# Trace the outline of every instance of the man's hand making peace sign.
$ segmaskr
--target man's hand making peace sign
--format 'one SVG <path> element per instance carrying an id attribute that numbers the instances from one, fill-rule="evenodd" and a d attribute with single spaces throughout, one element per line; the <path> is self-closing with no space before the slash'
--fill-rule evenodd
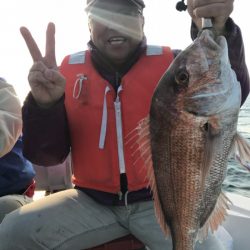
<path id="1" fill-rule="evenodd" d="M 65 79 L 62 74 L 58 70 L 55 54 L 55 26 L 53 23 L 49 23 L 47 28 L 46 37 L 46 47 L 45 56 L 43 57 L 37 45 L 30 32 L 27 28 L 23 27 L 20 28 L 21 33 L 25 41 L 31 55 L 33 59 L 34 63 L 30 70 L 28 78 L 31 89 L 32 94 L 37 104 L 42 107 L 50 107 L 58 100 L 63 96 L 65 87 Z"/>

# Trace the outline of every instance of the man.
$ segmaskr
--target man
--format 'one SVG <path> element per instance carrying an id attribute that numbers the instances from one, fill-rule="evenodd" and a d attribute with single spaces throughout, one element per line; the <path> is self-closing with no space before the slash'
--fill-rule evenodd
<path id="1" fill-rule="evenodd" d="M 21 109 L 19 100 L 12 86 L 6 83 L 4 79 L 0 78 L 0 150 L 0 222 L 1 223 L 5 215 L 22 206 L 27 203 L 31 202 L 34 191 L 34 186 L 33 179 L 35 174 L 31 163 L 24 158 L 22 152 L 22 141 L 20 136 L 22 128 Z"/>
<path id="2" fill-rule="evenodd" d="M 147 115 L 153 90 L 161 76 L 173 59 L 177 52 L 169 49 L 147 46 L 143 30 L 144 22 L 143 11 L 145 3 L 141 0 L 88 0 L 86 10 L 89 17 L 89 27 L 90 35 L 89 50 L 68 56 L 64 59 L 59 73 L 55 58 L 54 24 L 48 24 L 46 51 L 45 57 L 43 57 L 30 33 L 25 27 L 21 31 L 34 61 L 29 76 L 31 91 L 27 98 L 23 108 L 24 130 L 24 153 L 34 163 L 48 166 L 62 162 L 71 150 L 72 156 L 75 189 L 60 192 L 40 200 L 7 217 L 0 228 L 1 249 L 86 249 L 132 233 L 152 250 L 172 249 L 171 240 L 165 238 L 155 218 L 154 209 L 150 190 L 145 179 L 145 173 L 139 169 L 134 168 L 130 155 L 131 151 L 124 143 L 124 135 L 136 126 L 138 121 Z M 244 59 L 244 49 L 240 30 L 229 17 L 233 9 L 233 0 L 188 0 L 188 10 L 193 20 L 192 33 L 194 39 L 201 27 L 200 17 L 212 17 L 217 32 L 226 36 L 229 46 L 231 63 L 242 86 L 242 103 L 249 93 L 249 78 Z M 196 249 L 223 249 L 223 245 L 211 234 L 205 242 L 196 244 Z M 25 220 L 28 227 L 22 227 Z"/>

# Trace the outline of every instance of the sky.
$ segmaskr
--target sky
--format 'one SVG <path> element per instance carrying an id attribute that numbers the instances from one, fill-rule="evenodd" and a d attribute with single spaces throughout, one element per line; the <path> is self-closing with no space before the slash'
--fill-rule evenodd
<path id="1" fill-rule="evenodd" d="M 0 76 L 3 77 L 14 86 L 19 97 L 22 103 L 29 91 L 29 86 L 27 78 L 29 70 L 32 65 L 32 60 L 25 43 L 19 31 L 20 26 L 25 26 L 29 28 L 43 54 L 44 53 L 45 41 L 45 33 L 48 22 L 54 22 L 56 26 L 56 57 L 59 66 L 64 56 L 79 51 L 84 50 L 89 39 L 87 19 L 84 9 L 85 5 L 85 0 L 2 0 L 0 3 L 1 16 L 0 14 L 0 32 L 1 36 L 0 43 Z M 145 17 L 145 33 L 149 44 L 166 45 L 174 49 L 183 49 L 191 43 L 190 32 L 190 18 L 187 12 L 180 12 L 176 11 L 175 7 L 177 0 L 145 0 L 146 6 L 144 13 Z M 235 0 L 234 12 L 231 15 L 235 21 L 241 28 L 243 35 L 247 63 L 250 69 L 250 35 L 249 28 L 246 21 L 248 15 L 246 5 L 246 0 Z"/>

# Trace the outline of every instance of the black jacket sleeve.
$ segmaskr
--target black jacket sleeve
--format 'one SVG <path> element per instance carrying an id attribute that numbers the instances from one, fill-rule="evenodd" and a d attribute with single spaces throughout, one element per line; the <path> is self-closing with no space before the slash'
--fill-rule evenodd
<path id="1" fill-rule="evenodd" d="M 35 164 L 45 166 L 50 166 L 58 164 L 63 162 L 69 153 L 70 149 L 70 144 L 68 124 L 67 119 L 66 112 L 64 104 L 64 96 L 52 107 L 48 109 L 44 109 L 39 107 L 36 103 L 31 93 L 30 92 L 26 99 L 22 108 L 23 124 L 23 152 L 25 157 Z"/>

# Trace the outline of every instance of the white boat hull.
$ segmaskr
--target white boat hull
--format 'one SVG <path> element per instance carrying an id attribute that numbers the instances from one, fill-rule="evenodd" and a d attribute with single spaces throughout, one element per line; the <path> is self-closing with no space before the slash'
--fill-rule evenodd
<path id="1" fill-rule="evenodd" d="M 223 226 L 230 235 L 228 235 L 220 229 L 217 231 L 219 237 L 222 238 L 227 246 L 227 250 L 229 249 L 238 250 L 250 250 L 250 198 L 245 197 L 235 194 L 227 193 L 227 197 L 232 201 L 233 205 L 230 206 L 230 210 L 228 212 L 228 216 L 224 222 Z"/>

